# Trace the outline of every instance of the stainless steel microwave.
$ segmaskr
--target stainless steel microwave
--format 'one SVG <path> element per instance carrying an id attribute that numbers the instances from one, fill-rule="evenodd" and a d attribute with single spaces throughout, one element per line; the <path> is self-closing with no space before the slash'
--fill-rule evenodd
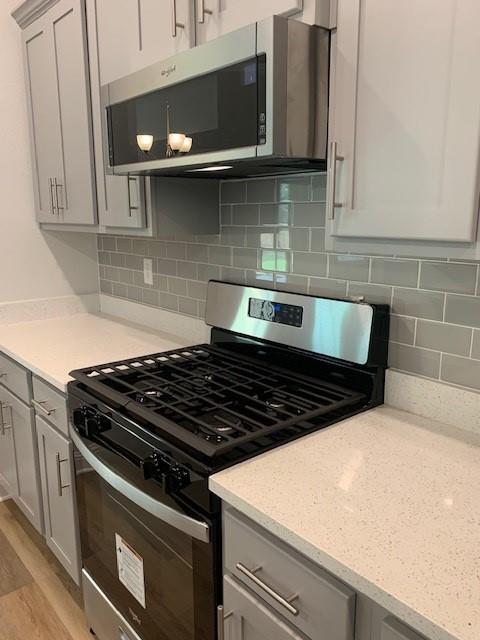
<path id="1" fill-rule="evenodd" d="M 102 108 L 104 112 L 104 146 L 108 170 L 116 174 L 233 178 L 291 173 L 325 169 L 327 148 L 330 32 L 326 29 L 277 16 L 272 16 L 141 70 L 102 87 Z"/>

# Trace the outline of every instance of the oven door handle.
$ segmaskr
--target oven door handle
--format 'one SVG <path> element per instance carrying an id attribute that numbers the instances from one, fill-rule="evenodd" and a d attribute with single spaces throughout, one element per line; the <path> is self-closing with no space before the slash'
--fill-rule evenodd
<path id="1" fill-rule="evenodd" d="M 128 482 L 97 458 L 84 443 L 76 431 L 70 426 L 70 435 L 73 442 L 82 456 L 91 467 L 105 482 L 134 503 L 147 512 L 173 527 L 198 540 L 209 543 L 210 539 L 210 527 L 208 523 L 200 521 L 181 513 L 157 500 Z"/>

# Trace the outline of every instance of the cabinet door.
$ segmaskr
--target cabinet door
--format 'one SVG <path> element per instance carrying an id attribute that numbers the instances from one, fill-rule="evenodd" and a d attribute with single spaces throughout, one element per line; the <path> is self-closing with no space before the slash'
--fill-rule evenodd
<path id="1" fill-rule="evenodd" d="M 103 23 L 105 6 L 110 4 L 105 0 L 87 0 L 87 27 L 89 46 L 89 60 L 95 161 L 96 172 L 98 215 L 100 224 L 107 227 L 116 227 L 124 229 L 142 229 L 147 225 L 145 182 L 145 178 L 117 176 L 107 173 L 106 161 L 103 146 L 104 129 L 106 128 L 105 115 L 101 108 L 101 58 L 107 66 L 106 74 L 109 80 L 114 79 L 119 59 L 112 56 L 110 73 L 108 70 L 111 53 L 110 46 L 117 47 L 117 43 L 122 39 L 120 33 L 114 38 L 110 37 L 111 20 Z M 136 44 L 135 38 L 124 39 L 124 49 L 122 53 L 126 61 L 133 61 Z M 123 20 L 133 6 L 133 2 L 124 3 L 121 1 L 117 3 L 124 14 L 120 12 L 119 25 L 122 32 Z M 101 30 L 107 29 L 106 34 Z M 113 77 L 108 77 L 111 73 Z"/>
<path id="2" fill-rule="evenodd" d="M 424 637 L 419 635 L 396 619 L 392 616 L 389 616 L 382 620 L 380 627 L 380 640 L 426 640 Z"/>
<path id="3" fill-rule="evenodd" d="M 36 176 L 36 188 L 37 214 L 39 222 L 52 222 L 58 224 L 92 224 L 96 222 L 96 206 L 91 131 L 90 93 L 86 55 L 85 6 L 83 0 L 60 0 L 43 16 L 24 31 L 25 53 L 31 116 L 34 169 Z"/>
<path id="4" fill-rule="evenodd" d="M 51 21 L 52 35 L 54 46 L 54 66 L 58 91 L 63 168 L 63 183 L 61 177 L 54 188 L 60 221 L 69 224 L 92 224 L 96 222 L 96 209 L 93 154 L 92 149 L 90 92 L 88 77 L 85 19 L 85 6 L 83 0 L 60 0 L 47 14 Z"/>
<path id="5" fill-rule="evenodd" d="M 46 541 L 51 550 L 77 584 L 80 582 L 79 542 L 74 479 L 73 470 L 73 454 L 71 442 L 59 433 L 44 420 L 37 416 L 36 420 L 41 479 L 44 509 Z"/>
<path id="6" fill-rule="evenodd" d="M 98 53 L 100 76 L 100 84 L 103 85 L 134 72 L 144 67 L 164 59 L 179 51 L 190 48 L 194 44 L 193 21 L 193 7 L 192 0 L 92 0 L 89 4 L 89 13 L 94 9 L 97 23 Z M 175 13 L 177 22 L 183 24 L 184 28 L 173 28 L 173 19 Z"/>
<path id="7" fill-rule="evenodd" d="M 39 532 L 43 533 L 43 516 L 41 502 L 37 445 L 33 412 L 31 408 L 18 399 L 8 391 L 1 389 L 0 398 L 4 407 L 2 411 L 6 426 L 11 426 L 11 431 L 13 435 L 13 446 L 16 483 L 16 491 L 13 495 L 15 502 L 32 524 Z"/>
<path id="8" fill-rule="evenodd" d="M 279 618 L 258 599 L 242 588 L 230 576 L 224 576 L 224 605 L 225 619 L 224 624 L 225 640 L 272 640 L 306 640 L 306 636 L 296 631 Z"/>
<path id="9" fill-rule="evenodd" d="M 7 400 L 3 393 L 4 389 L 0 387 L 0 484 L 6 495 L 12 498 L 16 496 L 18 491 L 17 486 L 15 459 L 13 437 L 10 412 Z"/>
<path id="10" fill-rule="evenodd" d="M 63 179 L 62 152 L 60 130 L 60 116 L 54 67 L 55 63 L 51 23 L 47 14 L 30 25 L 23 33 L 25 65 L 27 80 L 28 109 L 30 122 L 36 215 L 39 222 L 58 223 L 58 217 L 54 205 L 53 178 Z"/>
<path id="11" fill-rule="evenodd" d="M 303 8 L 304 0 L 245 0 L 241 2 L 237 0 L 224 0 L 220 3 L 216 0 L 194 0 L 197 4 L 196 11 L 197 23 L 196 27 L 197 35 L 197 44 L 203 43 L 229 32 L 273 15 L 292 15 L 299 14 Z"/>
<path id="12" fill-rule="evenodd" d="M 396 0 L 338 0 L 337 26 L 334 68 L 333 129 L 332 140 L 337 142 L 339 161 L 330 156 L 329 213 L 335 212 L 329 231 L 334 236 L 471 242 L 475 236 L 479 192 L 478 185 L 480 121 L 480 86 L 465 69 L 480 56 L 480 43 L 477 26 L 480 22 L 480 3 L 476 0 L 455 1 L 418 0 L 414 5 Z M 337 175 L 336 189 L 332 189 L 335 170 Z"/>

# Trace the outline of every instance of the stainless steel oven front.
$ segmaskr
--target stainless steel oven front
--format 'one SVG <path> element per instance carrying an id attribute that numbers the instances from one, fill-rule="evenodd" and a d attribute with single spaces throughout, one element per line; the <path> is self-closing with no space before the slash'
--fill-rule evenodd
<path id="1" fill-rule="evenodd" d="M 219 518 L 211 507 L 205 478 L 200 476 L 167 445 L 159 448 L 148 432 L 120 417 L 110 408 L 76 388 L 73 394 L 69 392 L 70 432 L 75 448 L 76 481 L 83 569 L 83 583 L 86 617 L 91 630 L 99 640 L 214 640 L 219 590 Z"/>
<path id="2" fill-rule="evenodd" d="M 102 87 L 102 98 L 105 165 L 112 173 L 199 176 L 225 176 L 242 174 L 242 167 L 259 174 L 280 171 L 284 172 L 314 169 L 325 163 L 327 141 L 330 31 L 275 15 L 265 19 L 152 65 Z M 218 168 L 225 165 L 221 172 L 194 173 Z"/>

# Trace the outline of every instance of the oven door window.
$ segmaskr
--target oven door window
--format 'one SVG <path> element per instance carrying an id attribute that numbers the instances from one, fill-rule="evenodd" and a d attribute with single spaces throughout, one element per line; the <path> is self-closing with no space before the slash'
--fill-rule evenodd
<path id="1" fill-rule="evenodd" d="M 77 490 L 83 567 L 112 603 L 128 621 L 143 640 L 210 640 L 214 635 L 215 587 L 213 545 L 196 539 L 146 511 L 107 483 L 85 460 L 76 449 Z M 175 500 L 166 494 L 156 482 L 145 480 L 139 470 L 121 457 L 95 444 L 95 456 L 105 465 L 140 489 L 180 513 L 181 509 Z"/>
<path id="2" fill-rule="evenodd" d="M 265 122 L 265 56 L 263 55 L 234 65 L 107 107 L 107 118 L 109 130 L 110 164 L 114 166 L 164 159 L 171 154 L 185 153 L 189 155 L 255 145 L 264 142 Z M 177 148 L 183 134 L 191 140 L 191 148 L 183 147 L 184 151 Z M 168 138 L 167 131 L 173 134 L 180 134 L 180 138 Z M 166 146 L 171 141 L 170 150 Z"/>

